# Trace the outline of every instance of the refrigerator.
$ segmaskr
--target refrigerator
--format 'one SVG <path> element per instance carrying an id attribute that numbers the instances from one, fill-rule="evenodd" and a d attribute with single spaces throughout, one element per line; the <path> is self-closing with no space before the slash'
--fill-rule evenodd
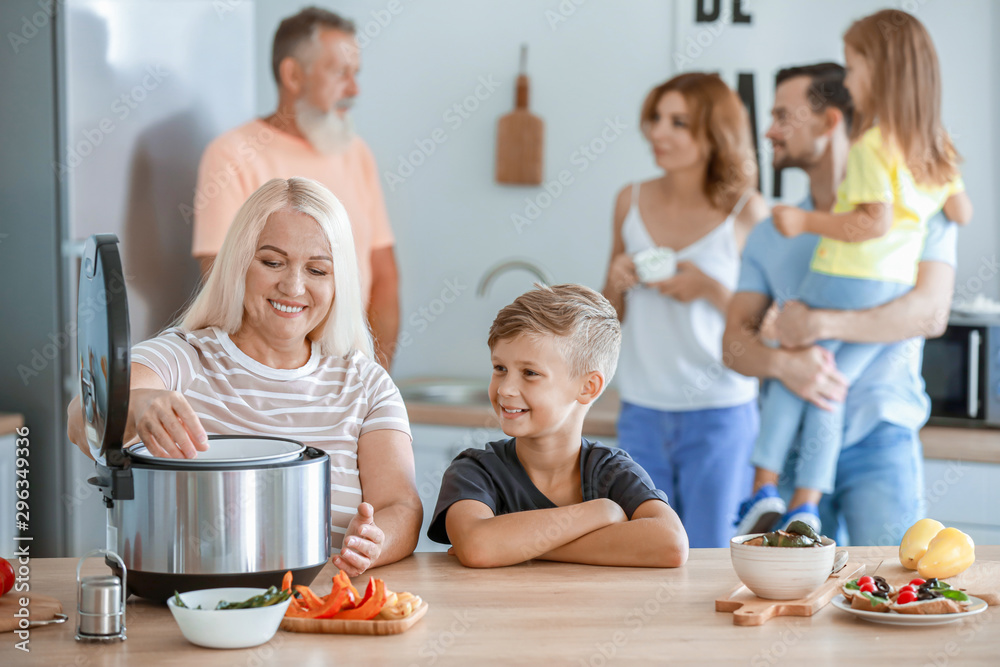
<path id="1" fill-rule="evenodd" d="M 199 265 L 190 255 L 194 190 L 200 157 L 207 144 L 218 135 L 253 118 L 255 106 L 255 72 L 260 56 L 254 30 L 255 2 L 242 0 L 64 0 L 39 13 L 42 2 L 5 2 L 3 27 L 32 25 L 38 29 L 2 67 L 7 82 L 33 68 L 32 90 L 9 109 L 23 136 L 4 138 L 5 148 L 27 154 L 33 176 L 14 173 L 19 161 L 8 152 L 0 160 L 5 198 L 0 229 L 0 261 L 11 260 L 0 272 L 0 280 L 23 282 L 30 316 L 24 322 L 4 318 L 0 412 L 21 412 L 31 430 L 32 521 L 27 531 L 36 556 L 72 556 L 105 545 L 106 514 L 99 492 L 86 481 L 94 474 L 93 464 L 66 439 L 66 406 L 79 391 L 75 331 L 77 276 L 83 244 L 92 233 L 117 234 L 129 300 L 132 344 L 151 338 L 170 324 L 198 286 Z M 9 456 L 4 452 L 0 475 L 7 487 Z M 44 215 L 17 213 L 37 210 L 40 197 L 48 204 Z M 42 273 L 37 282 L 24 276 Z"/>

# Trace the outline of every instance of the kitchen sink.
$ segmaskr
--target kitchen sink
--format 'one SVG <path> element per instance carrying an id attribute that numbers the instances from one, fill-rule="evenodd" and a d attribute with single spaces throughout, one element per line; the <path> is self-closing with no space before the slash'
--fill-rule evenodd
<path id="1" fill-rule="evenodd" d="M 456 405 L 489 405 L 488 384 L 480 380 L 457 378 L 415 378 L 399 381 L 397 385 L 404 401 Z"/>

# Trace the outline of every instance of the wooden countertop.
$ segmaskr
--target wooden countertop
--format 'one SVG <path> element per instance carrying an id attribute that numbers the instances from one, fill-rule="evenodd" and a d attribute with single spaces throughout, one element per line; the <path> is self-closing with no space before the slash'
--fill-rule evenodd
<path id="1" fill-rule="evenodd" d="M 4 436 L 15 433 L 16 429 L 24 425 L 23 415 L 12 413 L 0 413 L 0 436 Z"/>
<path id="2" fill-rule="evenodd" d="M 1000 615 L 997 606 L 957 624 L 900 628 L 870 623 L 829 606 L 812 617 L 779 617 L 757 627 L 735 627 L 731 614 L 714 611 L 714 601 L 738 583 L 727 549 L 693 549 L 688 564 L 678 569 L 609 568 L 540 562 L 490 570 L 467 570 L 446 554 L 419 553 L 401 562 L 371 571 L 395 590 L 407 590 L 421 595 L 430 605 L 427 615 L 405 634 L 392 636 L 307 635 L 280 631 L 267 645 L 239 650 L 202 649 L 185 641 L 166 606 L 132 599 L 127 606 L 127 642 L 108 644 L 75 643 L 75 559 L 32 559 L 30 584 L 33 591 L 58 597 L 71 616 L 66 624 L 32 629 L 28 655 L 14 649 L 15 634 L 0 635 L 0 664 L 161 665 L 250 665 L 271 664 L 320 665 L 460 665 L 503 664 L 599 665 L 622 662 L 700 664 L 799 664 L 822 665 L 865 664 L 939 664 L 959 655 L 961 664 L 996 664 Z M 851 547 L 851 559 L 863 561 L 871 572 L 884 559 L 887 568 L 897 557 L 896 547 Z M 320 595 L 329 592 L 333 569 L 329 564 L 317 579 L 315 588 Z M 1000 546 L 977 546 L 978 560 L 1000 560 Z M 90 560 L 95 572 L 101 567 L 99 559 Z"/>
<path id="3" fill-rule="evenodd" d="M 1000 464 L 1000 430 L 928 426 L 922 429 L 920 434 L 926 459 L 954 460 Z M 406 401 L 406 405 L 411 423 L 476 428 L 499 428 L 499 423 L 491 407 L 486 404 L 474 404 L 460 405 Z M 620 405 L 617 392 L 610 390 L 593 405 L 585 419 L 583 432 L 585 436 L 617 437 L 616 427 Z"/>

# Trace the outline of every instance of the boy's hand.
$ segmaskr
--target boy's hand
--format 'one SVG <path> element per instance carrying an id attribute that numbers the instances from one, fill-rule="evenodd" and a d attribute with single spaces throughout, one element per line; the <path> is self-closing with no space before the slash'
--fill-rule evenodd
<path id="1" fill-rule="evenodd" d="M 788 238 L 796 237 L 806 231 L 806 212 L 796 207 L 782 205 L 778 205 L 772 208 L 772 217 L 775 228 L 784 236 Z"/>
<path id="2" fill-rule="evenodd" d="M 629 520 L 624 511 L 618 503 L 608 498 L 595 499 L 595 502 L 601 502 L 607 514 L 608 524 L 627 522 Z"/>

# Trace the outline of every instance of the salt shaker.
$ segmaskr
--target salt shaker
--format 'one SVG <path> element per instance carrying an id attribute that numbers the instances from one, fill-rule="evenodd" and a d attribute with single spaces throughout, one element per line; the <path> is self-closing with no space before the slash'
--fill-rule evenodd
<path id="1" fill-rule="evenodd" d="M 77 567 L 77 597 L 78 627 L 76 637 L 77 641 L 122 641 L 126 640 L 125 629 L 125 603 L 127 595 L 126 582 L 126 569 L 121 558 L 112 551 L 104 549 L 96 549 L 81 557 Z M 98 554 L 116 560 L 121 570 L 122 576 L 121 580 L 113 574 L 92 576 L 81 579 L 81 569 L 85 560 Z"/>

